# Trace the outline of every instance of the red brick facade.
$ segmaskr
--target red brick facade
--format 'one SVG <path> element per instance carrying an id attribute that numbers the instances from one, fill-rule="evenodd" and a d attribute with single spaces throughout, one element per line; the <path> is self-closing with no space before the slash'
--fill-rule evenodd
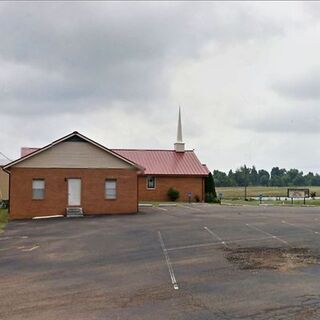
<path id="1" fill-rule="evenodd" d="M 12 167 L 10 181 L 10 219 L 16 219 L 31 218 L 35 216 L 42 216 L 64 214 L 68 205 L 67 178 L 81 178 L 81 206 L 85 214 L 91 214 L 134 213 L 138 211 L 137 186 L 137 171 L 125 169 L 66 169 L 24 168 Z M 32 200 L 32 179 L 45 179 L 45 195 L 43 200 Z M 113 200 L 105 199 L 105 179 L 117 179 L 117 198 Z"/>
<path id="2" fill-rule="evenodd" d="M 169 201 L 167 194 L 170 187 L 174 187 L 180 192 L 180 196 L 178 201 L 188 201 L 188 192 L 192 192 L 192 201 L 196 200 L 194 199 L 195 195 L 199 197 L 200 201 L 204 200 L 204 177 L 180 176 L 156 176 L 156 189 L 148 189 L 147 187 L 146 176 L 139 176 L 138 180 L 139 182 L 139 201 Z"/>

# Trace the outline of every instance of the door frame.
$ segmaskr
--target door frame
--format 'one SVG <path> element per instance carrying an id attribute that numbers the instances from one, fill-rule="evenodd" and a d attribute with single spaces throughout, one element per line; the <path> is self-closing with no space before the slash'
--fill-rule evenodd
<path id="1" fill-rule="evenodd" d="M 82 179 L 79 177 L 68 177 L 66 178 L 67 184 L 67 206 L 70 207 L 80 207 L 82 204 Z M 79 180 L 80 182 L 80 190 L 79 203 L 80 201 L 79 205 L 70 205 L 69 202 L 69 180 Z"/>

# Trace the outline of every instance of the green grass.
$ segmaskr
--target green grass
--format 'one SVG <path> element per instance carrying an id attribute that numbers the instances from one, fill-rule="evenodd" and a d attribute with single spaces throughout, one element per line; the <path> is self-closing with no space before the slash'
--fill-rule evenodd
<path id="1" fill-rule="evenodd" d="M 8 210 L 6 209 L 0 209 L 0 233 L 3 230 L 6 225 L 8 221 Z"/>
<path id="2" fill-rule="evenodd" d="M 290 187 L 247 187 L 247 197 L 256 197 L 260 195 L 258 194 L 263 194 L 263 196 L 269 196 L 278 197 L 283 196 L 283 197 L 287 196 L 287 189 Z M 240 198 L 244 198 L 244 187 L 217 187 L 216 189 L 217 193 L 223 193 L 225 199 Z M 299 188 L 309 188 L 311 193 L 313 191 L 316 192 L 317 196 L 320 196 L 320 186 L 308 186 L 304 187 L 296 187 Z"/>
<path id="3" fill-rule="evenodd" d="M 253 200 L 247 201 L 239 199 L 235 200 L 227 199 L 223 200 L 222 199 L 222 204 L 233 205 L 251 205 L 256 206 L 260 205 L 260 201 L 258 200 Z M 292 206 L 292 203 L 290 199 L 289 199 L 285 201 L 275 200 L 277 201 L 271 200 L 262 201 L 262 205 L 266 205 L 285 206 Z M 320 206 L 320 200 L 307 200 L 306 202 L 306 206 Z M 293 202 L 293 206 L 304 206 L 304 201 L 302 200 L 296 200 Z"/>

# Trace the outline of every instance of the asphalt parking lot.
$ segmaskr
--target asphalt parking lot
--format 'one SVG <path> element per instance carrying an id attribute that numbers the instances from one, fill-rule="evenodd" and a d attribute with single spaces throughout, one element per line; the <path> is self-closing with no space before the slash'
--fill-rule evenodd
<path id="1" fill-rule="evenodd" d="M 47 319 L 87 319 L 214 319 L 320 319 L 320 208 L 260 207 L 237 207 L 201 204 L 190 204 L 175 207 L 141 208 L 141 213 L 133 215 L 93 217 L 70 219 L 65 218 L 45 220 L 15 221 L 10 223 L 0 237 L 0 319 Z"/>

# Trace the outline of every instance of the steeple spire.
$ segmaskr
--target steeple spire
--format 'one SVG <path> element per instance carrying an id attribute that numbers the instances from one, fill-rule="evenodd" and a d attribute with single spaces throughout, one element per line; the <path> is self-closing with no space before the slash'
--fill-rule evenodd
<path id="1" fill-rule="evenodd" d="M 181 117 L 181 109 L 179 104 L 179 112 L 178 121 L 177 136 L 177 142 L 183 142 L 182 137 L 182 132 Z"/>
<path id="2" fill-rule="evenodd" d="M 184 152 L 185 150 L 185 144 L 183 143 L 182 134 L 181 114 L 181 109 L 179 104 L 179 112 L 178 121 L 177 136 L 177 140 L 174 146 L 176 152 Z"/>

